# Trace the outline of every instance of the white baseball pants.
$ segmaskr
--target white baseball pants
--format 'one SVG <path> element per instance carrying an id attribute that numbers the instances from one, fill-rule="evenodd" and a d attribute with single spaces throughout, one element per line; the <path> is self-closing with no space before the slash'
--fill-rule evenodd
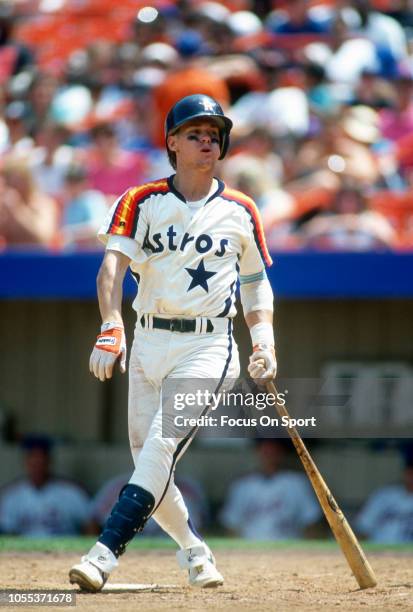
<path id="1" fill-rule="evenodd" d="M 177 462 L 188 447 L 196 432 L 192 430 L 186 437 L 166 438 L 162 436 L 162 413 L 161 392 L 162 382 L 167 378 L 204 378 L 222 381 L 226 378 L 237 378 L 239 374 L 239 362 L 238 349 L 232 335 L 232 321 L 227 319 L 211 319 L 217 332 L 209 333 L 184 333 L 155 329 L 143 329 L 138 317 L 129 365 L 129 397 L 128 416 L 130 445 L 135 467 L 130 483 L 138 485 L 152 493 L 155 498 L 154 518 L 181 546 L 185 545 L 174 534 L 174 526 L 187 525 L 188 512 L 179 490 L 174 483 L 174 470 Z"/>

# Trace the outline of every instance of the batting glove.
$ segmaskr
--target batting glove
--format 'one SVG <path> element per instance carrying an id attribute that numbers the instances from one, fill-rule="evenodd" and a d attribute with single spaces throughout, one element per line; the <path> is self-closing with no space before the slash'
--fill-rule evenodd
<path id="1" fill-rule="evenodd" d="M 116 322 L 102 324 L 101 330 L 101 334 L 98 335 L 96 343 L 90 357 L 89 366 L 90 371 L 99 380 L 104 381 L 112 377 L 113 369 L 115 362 L 119 359 L 120 365 L 120 369 L 123 374 L 126 370 L 126 341 L 123 324 Z"/>
<path id="2" fill-rule="evenodd" d="M 270 345 L 259 344 L 253 347 L 253 353 L 249 359 L 248 371 L 252 379 L 271 379 L 275 378 L 277 370 L 277 364 L 274 347 Z"/>

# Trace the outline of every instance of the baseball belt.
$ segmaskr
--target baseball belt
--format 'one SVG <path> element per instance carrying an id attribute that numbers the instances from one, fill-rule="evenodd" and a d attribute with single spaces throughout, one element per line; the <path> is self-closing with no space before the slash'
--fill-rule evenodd
<path id="1" fill-rule="evenodd" d="M 152 329 L 160 329 L 174 332 L 187 333 L 193 333 L 197 331 L 197 319 L 171 318 L 162 318 L 154 316 L 151 316 Z M 206 319 L 206 325 L 203 325 L 203 333 L 212 333 L 214 330 L 214 325 L 210 319 Z M 144 314 L 140 319 L 140 323 L 143 329 L 150 327 Z"/>

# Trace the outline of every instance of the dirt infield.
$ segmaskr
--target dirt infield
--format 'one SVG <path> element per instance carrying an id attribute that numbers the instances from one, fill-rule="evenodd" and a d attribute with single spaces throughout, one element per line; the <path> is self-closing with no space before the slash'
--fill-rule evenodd
<path id="1" fill-rule="evenodd" d="M 131 551 L 122 559 L 121 565 L 111 578 L 112 583 L 156 583 L 160 587 L 146 592 L 113 592 L 77 595 L 76 609 L 104 612 L 116 610 L 122 612 L 141 610 L 248 610 L 267 610 L 331 610 L 336 609 L 352 611 L 363 609 L 409 611 L 413 609 L 413 553 L 370 553 L 369 558 L 378 578 L 377 588 L 360 591 L 340 552 L 318 551 L 224 551 L 218 551 L 218 564 L 226 579 L 225 585 L 215 590 L 195 590 L 188 587 L 184 573 L 179 570 L 172 551 Z M 67 569 L 80 558 L 76 553 L 39 553 L 8 552 L 0 554 L 1 575 L 0 588 L 27 589 L 68 589 Z M 49 611 L 62 608 L 48 607 Z"/>

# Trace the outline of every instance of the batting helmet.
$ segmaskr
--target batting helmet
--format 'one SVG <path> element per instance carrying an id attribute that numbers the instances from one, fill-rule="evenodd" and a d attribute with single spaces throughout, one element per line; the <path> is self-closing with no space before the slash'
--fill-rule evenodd
<path id="1" fill-rule="evenodd" d="M 221 107 L 217 101 L 206 95 L 197 94 L 183 97 L 172 107 L 167 116 L 165 124 L 165 136 L 166 138 L 184 124 L 189 121 L 198 118 L 213 118 L 216 122 L 219 128 L 220 134 L 220 149 L 221 153 L 219 159 L 223 159 L 227 152 L 229 145 L 229 135 L 233 124 L 231 120 L 225 116 Z"/>

